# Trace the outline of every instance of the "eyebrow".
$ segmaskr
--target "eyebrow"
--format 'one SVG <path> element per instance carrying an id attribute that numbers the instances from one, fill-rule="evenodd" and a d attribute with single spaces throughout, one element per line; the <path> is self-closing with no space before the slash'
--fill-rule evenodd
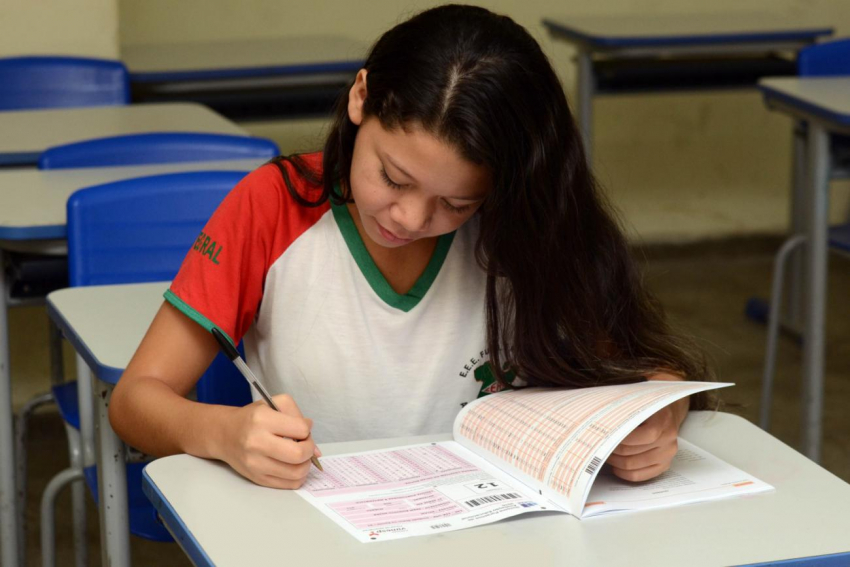
<path id="1" fill-rule="evenodd" d="M 385 153 L 384 154 L 385 159 L 396 169 L 401 173 L 413 181 L 417 181 L 416 178 L 411 175 L 405 170 L 398 165 L 392 158 L 389 154 Z M 443 198 L 458 200 L 461 201 L 469 201 L 473 202 L 482 200 L 486 198 L 486 194 L 482 196 L 468 197 L 457 197 L 447 196 Z"/>

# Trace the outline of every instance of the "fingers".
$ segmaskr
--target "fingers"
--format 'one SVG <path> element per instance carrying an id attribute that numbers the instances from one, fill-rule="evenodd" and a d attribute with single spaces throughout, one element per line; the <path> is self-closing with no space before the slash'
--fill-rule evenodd
<path id="1" fill-rule="evenodd" d="M 669 469 L 670 462 L 663 464 L 658 464 L 643 468 L 634 470 L 625 470 L 614 467 L 612 467 L 612 472 L 618 477 L 624 480 L 632 482 L 637 482 L 649 480 L 661 474 Z"/>
<path id="2" fill-rule="evenodd" d="M 283 489 L 297 489 L 301 487 L 306 480 L 310 470 L 309 462 L 298 466 L 286 465 L 276 462 L 272 459 L 267 459 L 266 463 L 257 466 L 244 472 L 243 475 L 256 484 L 272 488 Z"/>
<path id="3" fill-rule="evenodd" d="M 669 469 L 670 465 L 678 450 L 678 444 L 676 438 L 670 443 L 653 447 L 643 451 L 626 455 L 612 453 L 606 461 L 612 468 L 613 473 L 620 478 L 634 482 L 648 480 L 655 477 Z"/>
<path id="4" fill-rule="evenodd" d="M 255 402 L 259 406 L 252 416 L 253 425 L 261 428 L 279 436 L 297 440 L 306 439 L 310 434 L 313 422 L 308 418 L 302 417 L 299 410 L 294 405 L 286 409 L 290 411 L 293 406 L 297 412 L 297 415 L 284 410 L 284 408 L 280 406 L 281 411 L 276 411 L 271 408 L 266 406 L 263 402 Z M 276 398 L 281 398 L 284 396 L 276 396 Z"/>
<path id="5" fill-rule="evenodd" d="M 677 443 L 672 444 L 659 447 L 654 447 L 646 451 L 630 455 L 625 455 L 611 454 L 606 461 L 612 466 L 624 470 L 636 470 L 661 463 L 667 463 L 671 462 L 677 451 Z"/>
<path id="6" fill-rule="evenodd" d="M 297 417 L 303 417 L 303 415 L 292 397 L 287 394 L 282 394 L 278 395 L 272 396 L 273 401 L 280 411 L 281 413 Z"/>

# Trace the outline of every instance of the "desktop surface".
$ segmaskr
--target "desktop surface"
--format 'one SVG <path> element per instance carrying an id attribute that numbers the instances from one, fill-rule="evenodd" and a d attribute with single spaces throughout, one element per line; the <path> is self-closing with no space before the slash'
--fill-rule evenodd
<path id="1" fill-rule="evenodd" d="M 284 556 L 288 562 L 318 565 L 420 566 L 473 564 L 515 567 L 532 561 L 537 565 L 719 565 L 746 564 L 833 555 L 825 561 L 850 561 L 850 524 L 844 511 L 850 508 L 850 486 L 740 417 L 721 413 L 693 412 L 682 428 L 681 436 L 776 487 L 776 492 L 667 509 L 584 520 L 561 514 L 520 517 L 490 525 L 438 535 L 364 544 L 355 540 L 294 492 L 261 488 L 244 479 L 224 464 L 184 455 L 162 458 L 146 467 L 146 491 L 187 553 L 198 565 L 278 565 Z M 324 455 L 390 447 L 447 438 L 431 436 L 321 445 Z"/>

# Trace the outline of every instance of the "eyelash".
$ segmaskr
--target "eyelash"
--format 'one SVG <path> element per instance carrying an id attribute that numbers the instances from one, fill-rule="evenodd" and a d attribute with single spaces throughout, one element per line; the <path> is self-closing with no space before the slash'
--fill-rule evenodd
<path id="1" fill-rule="evenodd" d="M 465 213 L 470 209 L 472 205 L 466 205 L 459 207 L 454 206 L 442 198 L 441 201 L 445 208 L 454 213 L 459 214 Z M 401 189 L 404 187 L 390 179 L 385 169 L 381 167 L 380 174 L 384 182 L 390 187 L 394 189 Z"/>

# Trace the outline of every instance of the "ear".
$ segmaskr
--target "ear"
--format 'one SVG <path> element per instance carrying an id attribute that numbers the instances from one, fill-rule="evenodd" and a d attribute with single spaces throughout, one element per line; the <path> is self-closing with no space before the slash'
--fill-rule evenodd
<path id="1" fill-rule="evenodd" d="M 367 86 L 366 81 L 367 73 L 367 69 L 361 69 L 357 75 L 354 83 L 349 92 L 348 115 L 351 122 L 358 126 L 362 123 L 363 117 L 363 106 L 365 102 L 367 94 Z"/>

